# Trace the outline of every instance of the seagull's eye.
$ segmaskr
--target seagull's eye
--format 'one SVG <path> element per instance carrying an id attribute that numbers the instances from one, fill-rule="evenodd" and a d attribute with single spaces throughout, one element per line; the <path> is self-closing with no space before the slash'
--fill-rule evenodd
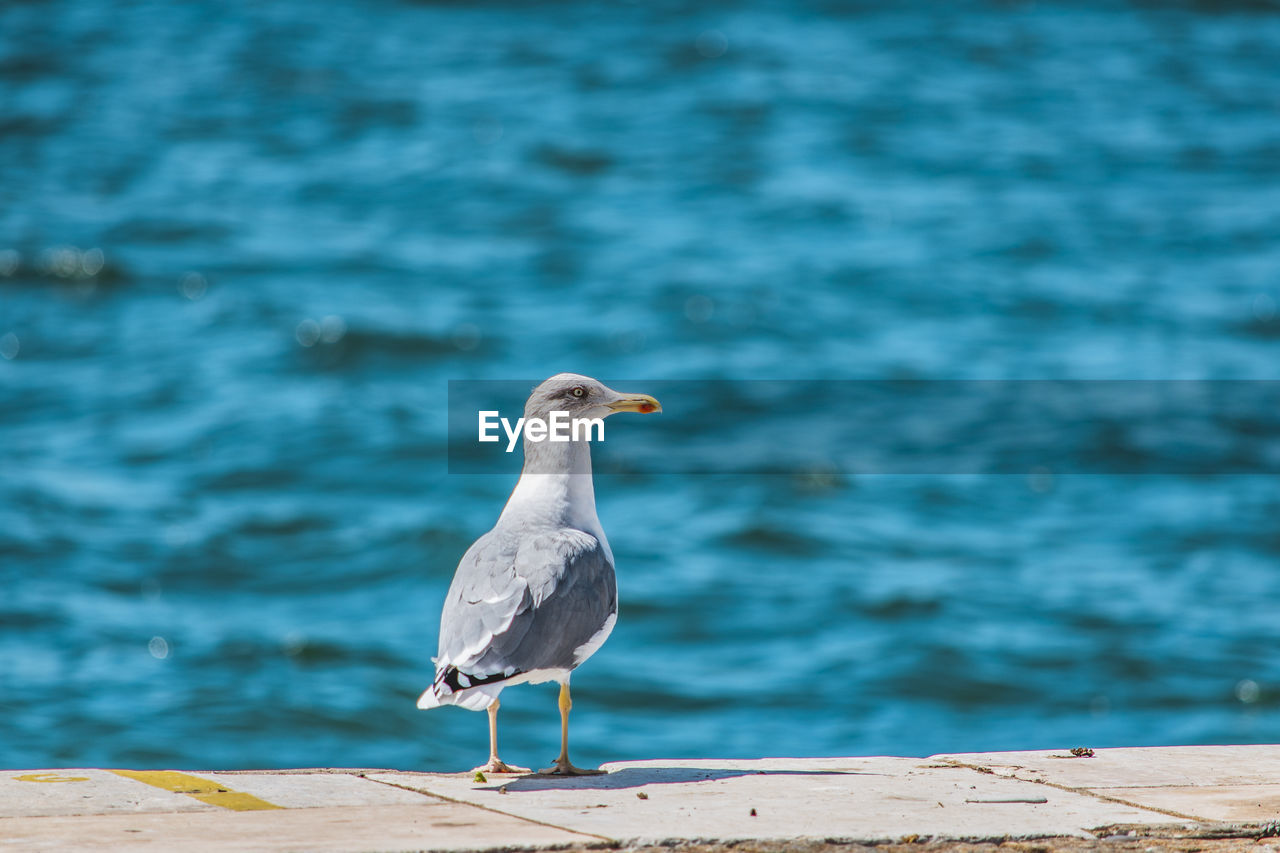
<path id="1" fill-rule="evenodd" d="M 583 398 L 586 394 L 586 389 L 582 386 L 576 386 L 571 389 L 570 393 L 572 397 L 578 398 Z"/>

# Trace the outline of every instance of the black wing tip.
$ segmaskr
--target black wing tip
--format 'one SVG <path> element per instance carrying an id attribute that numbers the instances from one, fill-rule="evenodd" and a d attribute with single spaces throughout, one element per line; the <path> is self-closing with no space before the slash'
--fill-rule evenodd
<path id="1" fill-rule="evenodd" d="M 473 676 L 463 672 L 454 666 L 448 666 L 438 678 L 437 682 L 443 684 L 455 693 L 465 690 L 506 680 L 522 673 L 518 671 L 507 673 L 498 673 L 488 676 Z"/>

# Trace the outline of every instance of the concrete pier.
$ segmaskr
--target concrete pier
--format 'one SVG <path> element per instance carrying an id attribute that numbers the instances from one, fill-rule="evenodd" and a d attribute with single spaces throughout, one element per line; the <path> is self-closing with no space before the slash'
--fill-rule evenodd
<path id="1" fill-rule="evenodd" d="M 510 850 L 695 844 L 752 846 L 757 849 L 814 849 L 835 844 L 962 847 L 1034 839 L 1045 849 L 1126 843 L 1134 849 L 1208 850 L 1225 845 L 1280 852 L 1280 745 L 1108 749 L 1078 756 L 1067 750 L 904 757 L 735 760 L 657 760 L 609 764 L 607 776 L 572 778 L 447 774 L 371 769 L 245 771 L 62 769 L 0 771 L 0 850 L 249 850 L 276 851 Z"/>

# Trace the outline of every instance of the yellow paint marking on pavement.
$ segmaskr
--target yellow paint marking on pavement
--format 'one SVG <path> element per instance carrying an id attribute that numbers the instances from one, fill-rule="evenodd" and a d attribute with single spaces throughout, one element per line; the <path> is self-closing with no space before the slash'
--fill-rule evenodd
<path id="1" fill-rule="evenodd" d="M 270 810 L 284 808 L 249 794 L 235 791 L 199 777 L 174 771 L 141 771 L 115 769 L 111 773 L 169 791 L 186 795 L 205 803 L 236 811 Z"/>
<path id="2" fill-rule="evenodd" d="M 70 776 L 62 776 L 55 773 L 44 772 L 42 773 L 31 773 L 13 777 L 17 781 L 44 783 L 75 782 L 90 781 L 90 777 Z"/>

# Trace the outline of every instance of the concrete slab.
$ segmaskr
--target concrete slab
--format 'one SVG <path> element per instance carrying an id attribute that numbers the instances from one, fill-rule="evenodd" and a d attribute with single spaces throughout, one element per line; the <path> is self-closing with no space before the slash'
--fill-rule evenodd
<path id="1" fill-rule="evenodd" d="M 1267 785 L 1105 788 L 1088 789 L 1091 793 L 1123 800 L 1141 806 L 1192 816 L 1205 822 L 1264 823 L 1280 820 L 1280 783 Z"/>
<path id="2" fill-rule="evenodd" d="M 0 771 L 0 818 L 96 814 L 153 812 L 157 813 L 213 811 L 218 807 L 127 779 L 102 769 L 61 769 L 48 771 Z"/>
<path id="3" fill-rule="evenodd" d="M 598 842 L 596 839 L 455 803 L 420 796 L 416 805 L 366 806 L 236 812 L 220 809 L 188 814 L 114 814 L 94 816 L 0 819 L 0 849 L 31 851 L 164 851 L 170 853 L 216 853 L 220 851 L 357 851 L 484 850 L 553 847 Z"/>
<path id="4" fill-rule="evenodd" d="M 324 772 L 293 774 L 282 774 L 264 771 L 252 773 L 200 773 L 196 775 L 220 784 L 230 789 L 247 793 L 283 808 L 311 808 L 341 806 L 418 804 L 423 799 L 421 794 L 393 787 L 352 774 Z"/>
<path id="5" fill-rule="evenodd" d="M 1194 746 L 1098 749 L 1091 758 L 1073 758 L 1067 750 L 936 755 L 933 760 L 980 766 L 998 774 L 1032 781 L 1039 780 L 1074 788 L 1098 788 L 1152 786 L 1225 786 L 1280 783 L 1280 745 L 1250 745 L 1246 746 Z"/>
<path id="6" fill-rule="evenodd" d="M 891 841 L 913 837 L 952 840 L 1065 837 L 1095 838 L 1088 830 L 1119 825 L 1144 827 L 1130 838 L 1171 838 L 1181 831 L 1230 835 L 1228 824 L 1254 824 L 1243 836 L 1263 834 L 1262 826 L 1280 818 L 1280 745 L 1097 750 L 1093 758 L 1057 758 L 1058 751 L 900 758 L 783 759 L 626 762 L 608 765 L 609 775 L 566 779 L 536 776 L 498 777 L 476 784 L 473 775 L 343 770 L 238 771 L 0 770 L 0 849 L 243 850 L 506 850 L 615 842 L 639 845 L 686 842 Z"/>
<path id="7" fill-rule="evenodd" d="M 1074 757 L 1066 750 L 973 754 L 934 755 L 933 760 L 987 770 L 996 775 L 1049 784 L 1119 800 L 1138 806 L 1205 821 L 1264 822 L 1280 818 L 1280 745 L 1253 745 L 1249 746 L 1197 746 L 1158 748 L 1120 748 L 1095 750 L 1092 757 Z"/>
<path id="8" fill-rule="evenodd" d="M 234 810 L 262 810 L 274 808 L 311 808 L 341 806 L 414 804 L 421 801 L 421 795 L 368 780 L 353 774 L 323 772 L 285 775 L 268 771 L 253 773 L 187 773 L 176 771 L 85 770 L 23 771 L 0 772 L 0 817 L 22 817 L 105 814 L 120 812 L 141 813 L 199 812 L 227 808 Z"/>
<path id="9" fill-rule="evenodd" d="M 966 839 L 1063 835 L 1089 836 L 1088 828 L 1114 824 L 1190 825 L 1188 821 L 1139 807 L 929 760 L 883 757 L 835 759 L 770 759 L 750 761 L 642 761 L 605 765 L 610 775 L 567 779 L 527 776 L 473 783 L 471 774 L 370 774 L 370 778 L 632 845 L 701 840 L 833 839 L 875 841 L 914 835 Z"/>

